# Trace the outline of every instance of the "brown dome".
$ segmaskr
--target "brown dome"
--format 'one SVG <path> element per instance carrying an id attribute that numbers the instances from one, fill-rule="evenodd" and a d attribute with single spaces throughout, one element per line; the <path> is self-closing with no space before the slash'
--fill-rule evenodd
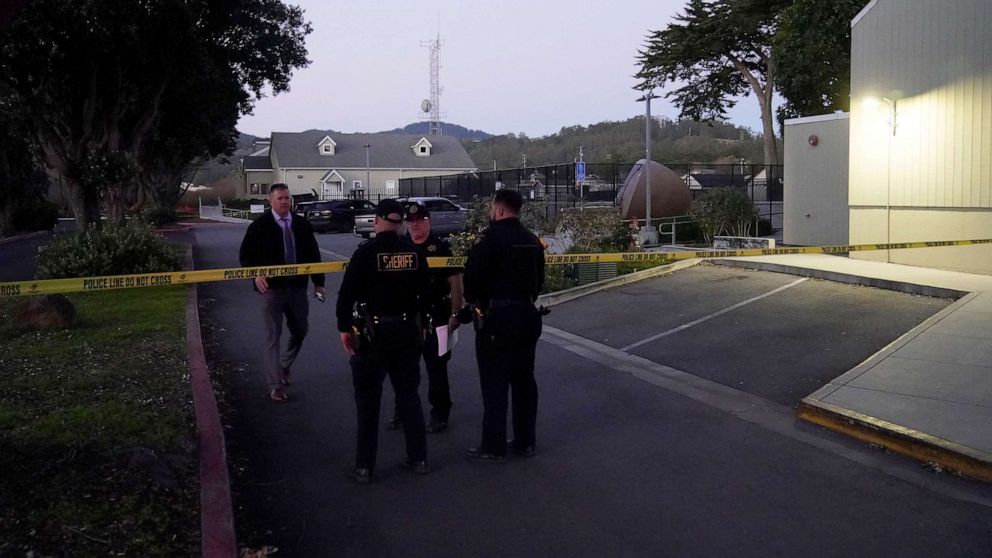
<path id="1" fill-rule="evenodd" d="M 659 217 L 670 217 L 688 214 L 691 206 L 691 194 L 687 185 L 678 174 L 660 163 L 651 161 L 651 214 L 652 220 Z M 625 179 L 621 192 L 620 208 L 622 219 L 645 219 L 645 214 L 644 165 L 644 159 L 638 161 Z"/>

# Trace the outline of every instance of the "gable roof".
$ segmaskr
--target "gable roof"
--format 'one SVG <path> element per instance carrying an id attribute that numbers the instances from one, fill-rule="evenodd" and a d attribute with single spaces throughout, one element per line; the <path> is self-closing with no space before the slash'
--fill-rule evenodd
<path id="1" fill-rule="evenodd" d="M 431 157 L 418 156 L 412 148 L 423 136 L 399 134 L 343 134 L 313 130 L 298 133 L 276 132 L 271 133 L 271 151 L 277 154 L 281 168 L 366 168 L 366 144 L 370 144 L 369 157 L 369 167 L 376 168 L 475 169 L 475 165 L 459 141 L 454 136 L 432 136 Z M 336 144 L 335 155 L 321 155 L 316 146 L 325 136 L 329 136 Z"/>
<path id="2" fill-rule="evenodd" d="M 272 167 L 268 151 L 266 148 L 264 155 L 252 155 L 244 157 L 244 170 L 271 170 Z"/>

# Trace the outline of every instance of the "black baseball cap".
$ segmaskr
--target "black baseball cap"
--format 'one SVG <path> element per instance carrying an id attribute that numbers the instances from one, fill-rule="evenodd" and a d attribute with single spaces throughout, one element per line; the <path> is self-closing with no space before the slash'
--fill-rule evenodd
<path id="1" fill-rule="evenodd" d="M 427 207 L 416 201 L 407 202 L 405 220 L 430 219 L 430 212 Z"/>
<path id="2" fill-rule="evenodd" d="M 394 199 L 382 199 L 377 205 L 375 211 L 375 215 L 389 222 L 396 224 L 401 223 L 405 212 L 404 206 L 401 203 Z M 392 219 L 388 216 L 392 214 L 397 214 L 400 216 L 399 220 Z"/>

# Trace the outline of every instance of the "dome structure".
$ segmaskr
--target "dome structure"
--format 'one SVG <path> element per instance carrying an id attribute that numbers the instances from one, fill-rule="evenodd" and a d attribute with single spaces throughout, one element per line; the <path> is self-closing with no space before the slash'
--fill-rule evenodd
<path id="1" fill-rule="evenodd" d="M 688 186 L 678 174 L 662 164 L 651 160 L 651 214 L 652 220 L 659 217 L 670 217 L 688 214 L 692 200 Z M 645 219 L 645 190 L 644 159 L 637 162 L 626 178 L 619 194 L 620 198 L 619 203 L 622 219 Z"/>

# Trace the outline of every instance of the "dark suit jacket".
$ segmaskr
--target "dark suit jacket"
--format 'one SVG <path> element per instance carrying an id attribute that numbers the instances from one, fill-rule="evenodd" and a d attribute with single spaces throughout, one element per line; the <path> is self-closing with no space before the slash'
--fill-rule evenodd
<path id="1" fill-rule="evenodd" d="M 272 211 L 268 210 L 260 217 L 250 224 L 241 245 L 239 255 L 242 267 L 285 265 L 285 260 L 282 228 L 274 217 Z M 312 263 L 321 261 L 319 249 L 310 222 L 300 215 L 294 213 L 291 220 L 295 244 L 297 263 Z M 269 288 L 306 288 L 307 275 L 287 277 L 270 277 Z M 324 286 L 325 282 L 324 274 L 309 275 L 315 286 Z"/>

